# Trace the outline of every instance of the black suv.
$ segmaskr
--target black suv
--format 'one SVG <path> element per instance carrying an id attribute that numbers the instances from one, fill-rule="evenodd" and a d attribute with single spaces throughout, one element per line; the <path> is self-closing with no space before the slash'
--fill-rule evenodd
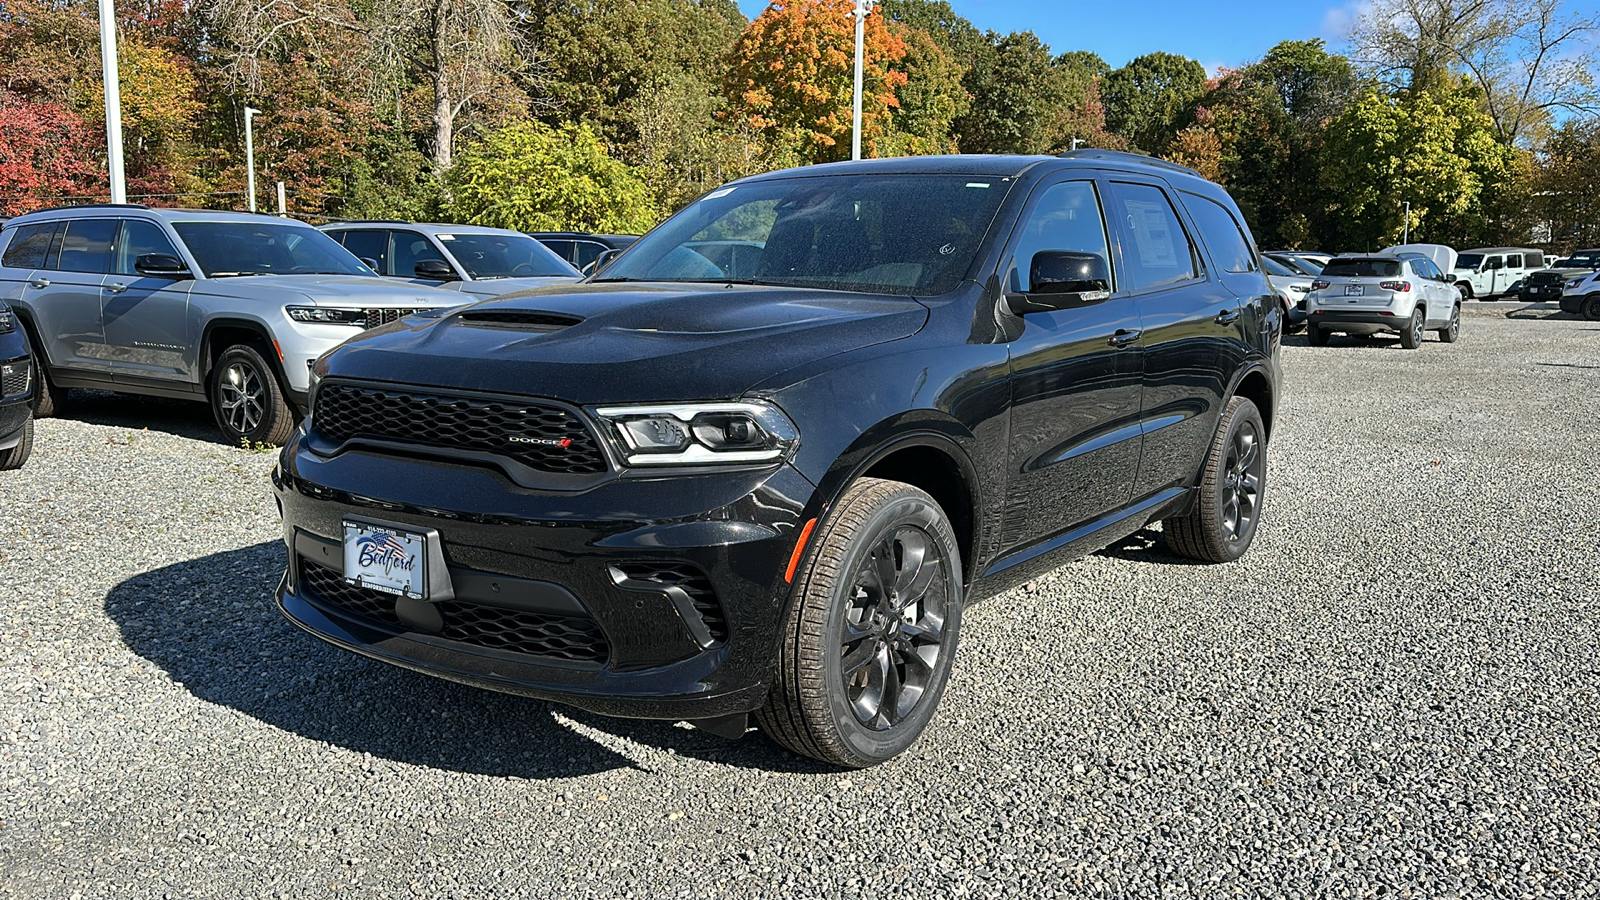
<path id="1" fill-rule="evenodd" d="M 576 286 L 531 290 L 452 311 L 424 312 L 357 337 L 318 360 L 311 416 L 283 451 L 274 475 L 291 558 L 278 598 L 284 614 L 311 634 L 360 654 L 452 680 L 619 716 L 687 720 L 718 734 L 743 734 L 750 712 L 776 742 L 844 767 L 876 764 L 906 749 L 929 722 L 947 681 L 966 604 L 1161 520 L 1171 551 L 1200 561 L 1233 561 L 1248 549 L 1259 523 L 1279 376 L 1280 311 L 1238 210 L 1223 190 L 1187 169 L 1125 154 L 1081 151 L 1057 157 L 947 157 L 832 164 L 753 177 L 711 192 L 635 244 L 598 276 Z M 732 242 L 760 248 L 731 273 L 693 248 Z"/>
<path id="2" fill-rule="evenodd" d="M 33 366 L 29 348 L 14 312 L 6 303 L 0 300 L 0 471 L 20 468 L 31 455 L 34 430 L 31 405 L 33 397 Z"/>

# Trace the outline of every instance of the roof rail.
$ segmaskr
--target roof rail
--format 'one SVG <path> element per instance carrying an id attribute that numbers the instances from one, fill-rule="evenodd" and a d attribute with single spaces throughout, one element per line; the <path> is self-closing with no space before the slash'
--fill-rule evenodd
<path id="1" fill-rule="evenodd" d="M 1144 154 L 1135 152 L 1089 148 L 1085 148 L 1056 154 L 1059 158 L 1074 159 L 1101 159 L 1111 161 L 1133 162 L 1204 178 L 1198 171 L 1192 168 Z"/>
<path id="2" fill-rule="evenodd" d="M 323 218 L 328 219 L 328 224 L 406 224 L 404 225 L 416 224 L 409 220 L 395 219 L 374 219 L 352 218 L 344 218 L 328 216 Z"/>
<path id="3" fill-rule="evenodd" d="M 134 203 L 117 204 L 113 203 L 93 203 L 91 204 L 74 204 L 43 208 L 31 211 L 27 214 L 78 209 L 112 208 L 117 209 L 140 209 L 147 210 L 151 207 L 144 204 Z"/>

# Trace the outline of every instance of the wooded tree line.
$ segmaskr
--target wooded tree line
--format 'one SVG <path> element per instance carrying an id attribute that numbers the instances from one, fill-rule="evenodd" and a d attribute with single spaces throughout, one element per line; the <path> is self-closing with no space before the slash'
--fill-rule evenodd
<path id="1" fill-rule="evenodd" d="M 853 0 L 774 1 L 752 22 L 729 0 L 118 0 L 119 61 L 129 193 L 166 205 L 244 207 L 243 109 L 257 107 L 254 134 L 259 183 L 287 182 L 293 212 L 326 216 L 448 219 L 531 229 L 643 230 L 707 189 L 746 174 L 850 156 Z M 1056 52 L 1032 33 L 983 31 L 940 0 L 883 0 L 866 21 L 865 154 L 1057 153 L 1075 145 L 1134 150 L 1182 162 L 1229 186 L 1264 245 L 1340 250 L 1372 247 L 1399 237 L 1408 200 L 1414 235 L 1462 246 L 1490 242 L 1600 245 L 1600 105 L 1594 88 L 1600 16 L 1569 11 L 1562 0 L 1377 0 L 1355 26 L 1350 57 L 1331 53 L 1321 40 L 1285 41 L 1254 63 L 1211 77 L 1197 61 L 1156 50 L 1115 69 L 1091 51 Z M 0 214 L 105 195 L 103 105 L 94 0 L 0 0 Z"/>

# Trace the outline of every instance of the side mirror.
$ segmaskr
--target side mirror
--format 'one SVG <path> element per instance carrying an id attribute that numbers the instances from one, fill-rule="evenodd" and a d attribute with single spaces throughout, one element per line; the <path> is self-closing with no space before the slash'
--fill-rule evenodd
<path id="1" fill-rule="evenodd" d="M 1013 313 L 1022 314 L 1059 310 L 1101 301 L 1109 297 L 1111 282 L 1109 268 L 1104 258 L 1095 254 L 1067 251 L 1042 251 L 1035 254 L 1031 263 L 1029 278 L 1032 290 L 1026 293 L 1008 296 L 1008 304 Z"/>
<path id="2" fill-rule="evenodd" d="M 368 268 L 376 272 L 378 265 L 377 260 L 371 258 L 361 257 L 360 256 L 359 261 Z"/>
<path id="3" fill-rule="evenodd" d="M 178 258 L 169 254 L 154 253 L 141 255 L 135 260 L 135 269 L 140 275 L 178 279 L 192 277 L 190 272 L 186 265 Z"/>
<path id="4" fill-rule="evenodd" d="M 588 271 L 590 275 L 597 275 L 607 267 L 612 262 L 624 252 L 620 249 L 613 248 L 605 250 L 597 256 Z"/>
<path id="5" fill-rule="evenodd" d="M 433 280 L 448 281 L 459 280 L 459 277 L 450 265 L 443 260 L 435 259 L 426 259 L 417 262 L 414 267 L 414 274 L 419 278 Z"/>

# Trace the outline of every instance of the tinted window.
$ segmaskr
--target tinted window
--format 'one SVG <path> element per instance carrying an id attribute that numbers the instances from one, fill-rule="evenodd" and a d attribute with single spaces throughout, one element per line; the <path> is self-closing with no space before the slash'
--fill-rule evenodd
<path id="1" fill-rule="evenodd" d="M 1415 274 L 1420 278 L 1438 280 L 1439 276 L 1439 271 L 1429 258 L 1421 256 L 1409 256 L 1408 259 Z"/>
<path id="2" fill-rule="evenodd" d="M 748 282 L 842 290 L 878 291 L 903 295 L 947 293 L 966 275 L 1008 189 L 1005 179 L 983 176 L 849 174 L 779 178 L 714 190 L 642 239 L 605 271 L 598 281 L 631 280 L 714 283 L 734 277 L 690 245 L 701 242 L 744 241 L 761 247 L 760 258 Z"/>
<path id="3" fill-rule="evenodd" d="M 336 233 L 341 239 L 343 246 L 359 259 L 373 260 L 377 263 L 376 270 L 383 274 L 402 274 L 410 276 L 412 272 L 397 273 L 389 270 L 389 231 L 381 229 L 343 230 Z"/>
<path id="4" fill-rule="evenodd" d="M 44 267 L 46 258 L 58 224 L 53 222 L 23 226 L 15 229 L 8 247 L 0 264 L 6 267 L 28 269 Z"/>
<path id="5" fill-rule="evenodd" d="M 1209 198 L 1186 193 L 1184 202 L 1216 263 L 1226 273 L 1248 273 L 1256 270 L 1253 253 L 1242 228 L 1229 210 Z"/>
<path id="6" fill-rule="evenodd" d="M 118 225 L 117 219 L 76 219 L 65 222 L 65 233 L 61 243 L 58 262 L 55 268 L 64 271 L 100 274 L 109 271 L 111 260 L 111 247 Z"/>
<path id="7" fill-rule="evenodd" d="M 289 224 L 264 218 L 260 221 L 212 222 L 180 222 L 172 225 L 207 277 L 287 274 L 370 275 L 374 274 L 329 236 L 308 226 Z"/>
<path id="8" fill-rule="evenodd" d="M 1275 259 L 1270 257 L 1263 257 L 1262 262 L 1263 270 L 1270 276 L 1286 278 L 1296 278 L 1301 276 L 1297 272 Z"/>
<path id="9" fill-rule="evenodd" d="M 1035 254 L 1048 251 L 1069 251 L 1096 255 L 1106 262 L 1110 271 L 1108 244 L 1100 205 L 1093 181 L 1075 181 L 1052 185 L 1044 189 L 1019 231 L 1011 270 L 1008 275 L 1008 286 L 1012 291 L 1032 291 L 1030 275 Z"/>
<path id="10" fill-rule="evenodd" d="M 1116 185 L 1113 209 L 1126 236 L 1123 252 L 1122 280 L 1124 289 L 1142 291 L 1184 282 L 1198 277 L 1194 249 L 1165 193 L 1154 186 L 1122 183 Z"/>
<path id="11" fill-rule="evenodd" d="M 468 233 L 438 234 L 439 241 L 465 270 L 476 280 L 514 277 L 576 277 L 578 273 L 566 262 L 538 241 L 525 235 L 484 232 Z"/>
<path id="12" fill-rule="evenodd" d="M 1483 261 L 1483 254 L 1467 253 L 1465 254 L 1460 254 L 1457 259 L 1456 267 L 1464 269 L 1477 269 Z"/>
<path id="13" fill-rule="evenodd" d="M 417 263 L 426 260 L 449 263 L 444 257 L 422 233 L 406 230 L 397 230 L 392 232 L 393 250 L 393 274 L 404 277 L 415 277 L 415 267 Z"/>
<path id="14" fill-rule="evenodd" d="M 1330 277 L 1393 277 L 1399 274 L 1400 264 L 1398 260 L 1388 259 L 1342 258 L 1333 260 L 1324 269 L 1322 275 Z"/>
<path id="15" fill-rule="evenodd" d="M 575 242 L 568 240 L 541 239 L 541 242 L 563 259 L 569 262 L 574 262 L 574 256 Z"/>
<path id="16" fill-rule="evenodd" d="M 124 220 L 116 247 L 114 273 L 137 276 L 136 264 L 139 257 L 148 254 L 163 254 L 179 258 L 178 253 L 159 226 L 152 222 L 140 219 Z"/>
<path id="17" fill-rule="evenodd" d="M 1505 257 L 1505 267 L 1510 268 L 1521 268 L 1523 264 L 1523 258 L 1521 254 L 1512 254 Z"/>
<path id="18" fill-rule="evenodd" d="M 602 253 L 609 248 L 599 243 L 588 241 L 575 241 L 574 246 L 575 256 L 571 259 L 579 269 L 586 269 Z"/>

